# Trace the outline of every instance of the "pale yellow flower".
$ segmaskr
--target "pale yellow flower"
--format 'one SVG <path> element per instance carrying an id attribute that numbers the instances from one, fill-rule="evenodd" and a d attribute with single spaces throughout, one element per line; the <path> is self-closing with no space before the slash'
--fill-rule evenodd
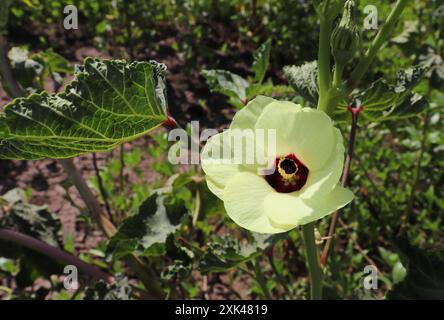
<path id="1" fill-rule="evenodd" d="M 209 189 L 223 201 L 227 213 L 235 223 L 246 229 L 261 233 L 278 233 L 287 231 L 293 228 L 319 219 L 348 204 L 353 198 L 353 193 L 338 184 L 343 170 L 344 154 L 343 138 L 339 130 L 333 126 L 332 120 L 323 112 L 310 108 L 304 108 L 294 103 L 279 101 L 260 95 L 236 114 L 229 129 L 210 138 L 203 149 L 201 160 Z M 236 152 L 234 138 L 241 133 L 244 138 L 243 142 L 251 142 L 255 147 L 256 152 L 261 151 L 262 157 L 258 157 L 254 163 L 234 163 L 230 160 Z M 268 148 L 271 141 L 259 139 L 257 134 L 242 134 L 248 131 L 257 133 L 258 129 L 276 130 L 275 152 L 271 154 Z M 272 174 L 262 175 L 260 168 L 264 166 L 264 158 L 276 166 Z M 248 147 L 242 146 L 241 153 L 252 152 Z"/>

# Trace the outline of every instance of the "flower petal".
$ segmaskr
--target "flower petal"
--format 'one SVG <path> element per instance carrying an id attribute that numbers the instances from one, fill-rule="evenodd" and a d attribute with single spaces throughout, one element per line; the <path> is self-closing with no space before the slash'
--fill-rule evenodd
<path id="1" fill-rule="evenodd" d="M 354 196 L 352 192 L 340 186 L 336 186 L 329 194 L 323 197 L 315 197 L 309 200 L 298 197 L 293 194 L 277 193 L 268 194 L 265 200 L 265 210 L 267 215 L 271 221 L 273 226 L 277 228 L 290 229 L 294 228 L 294 227 L 318 220 L 344 206 L 350 202 Z"/>
<path id="2" fill-rule="evenodd" d="M 274 226 L 289 230 L 301 224 L 301 221 L 309 216 L 312 212 L 310 208 L 298 197 L 291 194 L 274 192 L 267 195 L 267 196 L 264 200 L 265 211 Z"/>
<path id="3" fill-rule="evenodd" d="M 310 108 L 303 108 L 299 105 L 289 102 L 276 101 L 271 103 L 266 107 L 257 121 L 255 127 L 257 129 L 276 129 L 276 150 L 279 155 L 283 156 L 293 153 L 311 170 L 317 170 L 323 167 L 329 158 L 335 146 L 336 135 L 334 134 L 332 121 L 324 112 Z"/>
<path id="4" fill-rule="evenodd" d="M 334 131 L 337 138 L 336 143 L 336 147 L 333 151 L 330 158 L 327 162 L 321 169 L 310 171 L 306 184 L 299 192 L 299 196 L 303 198 L 309 198 L 315 196 L 320 196 L 325 195 L 332 191 L 338 183 L 343 171 L 344 159 L 344 148 L 342 135 L 338 128 L 334 128 Z"/>
<path id="5" fill-rule="evenodd" d="M 223 199 L 223 189 L 230 178 L 236 173 L 248 171 L 257 173 L 261 173 L 271 165 L 268 165 L 276 160 L 265 158 L 265 154 L 260 143 L 256 143 L 256 133 L 251 129 L 230 129 L 214 136 L 209 139 L 202 151 L 201 157 L 202 169 L 207 174 L 208 186 L 212 192 L 216 194 L 219 198 Z"/>
<path id="6" fill-rule="evenodd" d="M 330 214 L 343 207 L 352 201 L 354 197 L 354 193 L 349 190 L 338 185 L 327 195 L 322 197 L 313 197 L 309 199 L 304 200 L 307 206 L 311 207 L 314 213 L 309 217 L 303 219 L 302 224 L 305 224 L 314 221 L 318 220 Z"/>
<path id="7" fill-rule="evenodd" d="M 227 213 L 235 223 L 244 228 L 255 232 L 264 233 L 277 233 L 289 230 L 271 225 L 265 211 L 264 200 L 270 193 L 275 193 L 274 189 L 261 177 L 253 173 L 244 172 L 237 174 L 230 179 L 224 190 L 224 203 Z"/>
<path id="8" fill-rule="evenodd" d="M 258 96 L 249 102 L 246 106 L 236 113 L 233 119 L 231 124 L 230 129 L 254 129 L 255 124 L 257 120 L 267 105 L 277 100 L 272 98 L 264 96 Z"/>
<path id="9" fill-rule="evenodd" d="M 234 174 L 241 172 L 241 166 L 232 163 L 232 158 L 230 136 L 230 131 L 227 130 L 222 133 L 212 136 L 207 142 L 202 150 L 201 161 L 202 168 L 206 175 L 207 185 L 212 192 L 222 200 L 223 190 L 229 179 L 233 177 Z M 228 149 L 229 153 L 226 152 Z"/>

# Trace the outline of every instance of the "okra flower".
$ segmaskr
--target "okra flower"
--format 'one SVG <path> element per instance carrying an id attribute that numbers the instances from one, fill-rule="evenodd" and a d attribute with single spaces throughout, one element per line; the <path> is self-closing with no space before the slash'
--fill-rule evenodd
<path id="1" fill-rule="evenodd" d="M 333 126 L 332 121 L 324 112 L 310 108 L 304 108 L 294 103 L 278 101 L 267 97 L 259 96 L 236 114 L 229 129 L 210 138 L 202 151 L 201 160 L 209 189 L 224 202 L 225 209 L 232 220 L 243 228 L 260 233 L 280 233 L 319 219 L 348 204 L 353 198 L 353 193 L 338 184 L 342 173 L 344 158 L 344 148 L 342 136 L 339 130 Z M 254 161 L 246 161 L 253 151 Z M 239 146 L 235 140 L 244 142 Z"/>

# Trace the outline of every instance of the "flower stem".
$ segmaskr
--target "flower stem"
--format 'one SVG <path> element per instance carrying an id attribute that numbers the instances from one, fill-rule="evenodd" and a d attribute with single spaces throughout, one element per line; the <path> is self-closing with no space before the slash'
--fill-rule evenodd
<path id="1" fill-rule="evenodd" d="M 319 40 L 318 63 L 318 68 L 319 94 L 318 109 L 325 111 L 328 106 L 328 93 L 330 88 L 331 82 L 331 73 L 330 40 L 333 25 L 333 21 L 321 17 L 320 22 L 320 36 Z"/>
<path id="2" fill-rule="evenodd" d="M 311 300 L 322 300 L 323 274 L 320 264 L 319 259 L 318 248 L 315 241 L 315 236 L 314 232 L 315 222 L 311 222 L 302 226 L 303 236 L 305 246 L 307 262 L 308 267 L 309 271 L 311 288 L 310 293 Z"/>

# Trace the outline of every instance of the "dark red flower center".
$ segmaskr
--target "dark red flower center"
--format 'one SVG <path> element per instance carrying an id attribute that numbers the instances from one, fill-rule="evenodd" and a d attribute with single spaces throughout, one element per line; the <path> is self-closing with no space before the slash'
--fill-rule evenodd
<path id="1" fill-rule="evenodd" d="M 273 174 L 265 176 L 266 181 L 277 191 L 283 193 L 289 193 L 300 190 L 305 184 L 307 180 L 309 172 L 308 168 L 293 154 L 290 154 L 284 157 L 276 157 L 276 168 Z"/>

